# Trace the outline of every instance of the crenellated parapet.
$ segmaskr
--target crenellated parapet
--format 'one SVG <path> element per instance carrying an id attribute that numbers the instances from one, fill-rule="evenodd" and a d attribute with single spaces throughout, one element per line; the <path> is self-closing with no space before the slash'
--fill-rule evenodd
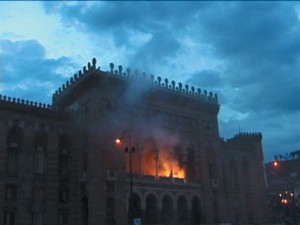
<path id="1" fill-rule="evenodd" d="M 144 72 L 142 73 L 136 70 L 132 73 L 130 68 L 127 68 L 125 72 L 120 64 L 116 70 L 115 67 L 113 63 L 110 63 L 110 71 L 105 73 L 108 74 L 106 75 L 118 77 L 123 79 L 134 80 L 138 80 L 136 81 L 147 83 L 156 87 L 181 94 L 186 95 L 190 97 L 194 97 L 203 100 L 207 102 L 218 104 L 218 97 L 216 93 L 209 92 L 206 90 L 202 90 L 199 88 L 195 88 L 194 86 L 190 86 L 186 84 L 185 85 L 180 82 L 176 84 L 175 80 L 170 81 L 166 78 L 167 79 L 162 79 L 160 76 L 156 77 L 152 74 L 149 75 Z"/>
<path id="2" fill-rule="evenodd" d="M 241 132 L 237 134 L 232 138 L 228 139 L 227 138 L 227 142 L 236 141 L 251 141 L 260 142 L 262 139 L 262 133 L 258 132 L 251 132 L 253 133 L 245 132 Z"/>
<path id="3" fill-rule="evenodd" d="M 114 64 L 110 62 L 110 71 L 105 72 L 100 70 L 100 67 L 96 68 L 97 61 L 94 57 L 91 64 L 90 62 L 81 70 L 73 76 L 60 87 L 58 89 L 53 95 L 53 103 L 55 103 L 56 99 L 61 96 L 70 88 L 81 82 L 87 78 L 91 75 L 104 75 L 130 81 L 135 81 L 154 86 L 154 87 L 169 91 L 178 93 L 187 96 L 199 99 L 203 101 L 215 104 L 218 104 L 218 95 L 206 90 L 202 90 L 193 86 L 185 85 L 180 82 L 176 84 L 175 80 L 171 81 L 167 79 L 162 79 L 160 76 L 156 77 L 152 74 L 148 75 L 145 73 L 141 73 L 135 69 L 134 74 L 129 67 L 125 71 L 120 64 L 116 69 Z"/>
<path id="4" fill-rule="evenodd" d="M 16 104 L 29 106 L 41 108 L 48 109 L 52 109 L 52 106 L 50 104 L 46 104 L 44 103 L 31 101 L 23 99 L 7 96 L 3 95 L 5 96 L 0 95 L 0 101 L 3 102 L 12 103 Z"/>
<path id="5" fill-rule="evenodd" d="M 4 107 L 6 106 L 21 107 L 26 108 L 31 110 L 34 109 L 46 111 L 49 111 L 61 113 L 69 113 L 73 111 L 71 109 L 67 109 L 52 105 L 39 102 L 22 99 L 8 96 L 4 95 L 0 95 L 0 106 Z"/>
<path id="6" fill-rule="evenodd" d="M 56 98 L 65 92 L 71 87 L 75 84 L 80 82 L 85 79 L 88 75 L 89 74 L 91 74 L 91 72 L 96 70 L 96 65 L 97 61 L 94 57 L 92 60 L 92 62 L 88 62 L 87 66 L 83 66 L 82 70 L 79 70 L 78 73 L 76 73 L 60 87 L 57 89 L 53 95 L 53 102 L 55 102 Z M 100 70 L 100 68 L 97 68 L 97 70 Z"/>

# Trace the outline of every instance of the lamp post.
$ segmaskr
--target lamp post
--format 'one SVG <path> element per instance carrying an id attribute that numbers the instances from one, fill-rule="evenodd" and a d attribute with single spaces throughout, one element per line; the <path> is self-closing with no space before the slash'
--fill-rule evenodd
<path id="1" fill-rule="evenodd" d="M 132 153 L 136 152 L 135 151 L 135 149 L 132 145 L 131 147 L 131 134 L 129 130 L 125 130 L 122 132 L 122 136 L 118 137 L 115 141 L 117 144 L 121 144 L 123 139 L 128 139 L 128 144 L 125 148 L 125 152 L 128 153 L 129 153 L 129 168 L 130 188 L 129 199 L 129 203 L 128 216 L 129 224 L 133 224 L 133 201 L 132 197 L 133 191 L 133 183 L 132 164 Z"/>

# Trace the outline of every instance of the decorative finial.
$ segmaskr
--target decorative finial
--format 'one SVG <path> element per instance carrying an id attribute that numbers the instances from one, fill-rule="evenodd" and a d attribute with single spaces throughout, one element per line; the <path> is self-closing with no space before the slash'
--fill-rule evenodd
<path id="1" fill-rule="evenodd" d="M 167 78 L 165 80 L 165 87 L 168 88 L 168 84 L 169 82 Z"/>
<path id="2" fill-rule="evenodd" d="M 119 64 L 118 69 L 119 76 L 122 76 L 122 71 L 123 69 L 121 65 L 120 66 Z"/>
<path id="3" fill-rule="evenodd" d="M 178 83 L 179 91 L 182 91 L 182 83 L 180 82 Z"/>
<path id="4" fill-rule="evenodd" d="M 128 68 L 126 69 L 127 75 L 128 76 L 130 76 L 130 72 L 131 72 L 130 68 Z"/>
<path id="5" fill-rule="evenodd" d="M 171 83 L 172 85 L 172 89 L 175 90 L 176 81 L 175 83 L 174 79 Z"/>
<path id="6" fill-rule="evenodd" d="M 161 86 L 161 77 L 159 75 L 157 78 L 158 82 L 158 86 Z"/>
<path id="7" fill-rule="evenodd" d="M 92 61 L 92 65 L 93 69 L 96 69 L 96 64 L 97 62 L 96 58 L 93 58 Z"/>
<path id="8" fill-rule="evenodd" d="M 110 63 L 110 70 L 111 68 L 110 73 L 113 74 L 114 68 L 114 64 L 112 63 Z"/>

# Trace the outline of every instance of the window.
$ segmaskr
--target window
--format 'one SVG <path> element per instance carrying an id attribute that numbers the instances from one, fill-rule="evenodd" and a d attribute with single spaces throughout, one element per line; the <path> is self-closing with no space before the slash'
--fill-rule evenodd
<path id="1" fill-rule="evenodd" d="M 33 188 L 32 191 L 32 198 L 33 202 L 38 203 L 40 203 L 43 199 L 43 189 L 41 188 Z"/>
<path id="2" fill-rule="evenodd" d="M 61 203 L 68 203 L 69 199 L 69 191 L 66 189 L 62 189 L 64 190 L 60 190 L 59 197 L 60 204 Z"/>
<path id="3" fill-rule="evenodd" d="M 60 175 L 65 176 L 69 174 L 69 160 L 68 155 L 62 155 L 62 153 L 59 157 L 59 168 L 60 172 L 59 170 Z"/>
<path id="4" fill-rule="evenodd" d="M 22 124 L 18 119 L 14 120 L 10 126 L 10 127 L 7 134 L 7 143 L 8 147 L 13 148 L 20 148 L 23 137 L 23 132 L 22 127 L 21 129 Z"/>
<path id="5" fill-rule="evenodd" d="M 45 156 L 43 151 L 37 151 L 36 150 L 35 155 L 34 172 L 38 174 L 44 174 L 45 166 Z"/>
<path id="6" fill-rule="evenodd" d="M 36 127 L 35 135 L 34 140 L 34 146 L 36 149 L 39 148 L 47 149 L 48 145 L 48 132 L 47 134 L 48 127 L 46 125 L 42 124 L 37 124 Z"/>
<path id="7" fill-rule="evenodd" d="M 8 154 L 8 164 L 7 168 L 9 176 L 10 175 L 17 175 L 18 171 L 19 157 L 19 152 L 17 150 L 13 149 L 9 149 Z"/>
<path id="8" fill-rule="evenodd" d="M 64 212 L 60 212 L 59 217 L 59 225 L 68 225 L 68 214 L 65 210 Z"/>
<path id="9" fill-rule="evenodd" d="M 15 213 L 13 212 L 4 212 L 4 225 L 12 225 L 16 224 L 14 223 L 15 217 Z"/>
<path id="10" fill-rule="evenodd" d="M 238 188 L 239 186 L 238 174 L 237 165 L 235 159 L 232 157 L 231 156 L 230 163 L 230 170 L 231 186 L 233 188 Z"/>
<path id="11" fill-rule="evenodd" d="M 38 212 L 34 212 L 33 214 L 32 212 L 32 225 L 42 225 L 42 213 Z"/>
<path id="12" fill-rule="evenodd" d="M 17 192 L 17 187 L 14 185 L 8 185 L 6 186 L 5 195 L 5 200 L 8 201 L 14 201 L 16 200 Z"/>

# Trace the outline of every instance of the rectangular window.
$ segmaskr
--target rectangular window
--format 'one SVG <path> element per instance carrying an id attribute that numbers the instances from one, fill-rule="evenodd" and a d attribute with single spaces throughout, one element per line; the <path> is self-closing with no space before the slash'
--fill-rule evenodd
<path id="1" fill-rule="evenodd" d="M 43 199 L 43 189 L 39 188 L 33 188 L 32 191 L 32 198 L 33 202 L 38 203 L 42 201 Z"/>
<path id="2" fill-rule="evenodd" d="M 32 214 L 32 225 L 42 225 L 42 213 L 38 212 L 36 212 Z"/>
<path id="3" fill-rule="evenodd" d="M 68 213 L 66 212 L 61 212 L 59 216 L 59 225 L 68 225 Z"/>
<path id="4" fill-rule="evenodd" d="M 44 174 L 45 172 L 45 155 L 43 151 L 37 151 L 36 150 L 35 155 L 34 172 L 37 174 Z"/>
<path id="5" fill-rule="evenodd" d="M 14 224 L 15 217 L 15 213 L 13 212 L 5 212 L 4 215 L 4 225 L 14 225 L 15 223 Z"/>
<path id="6" fill-rule="evenodd" d="M 59 158 L 59 163 L 60 175 L 65 176 L 67 176 L 69 172 L 69 161 L 67 156 L 65 156 L 61 155 Z"/>
<path id="7" fill-rule="evenodd" d="M 7 170 L 8 168 L 8 174 L 13 175 L 17 175 L 18 171 L 19 158 L 19 154 L 17 150 L 15 150 L 9 149 L 8 154 L 8 165 Z"/>
<path id="8" fill-rule="evenodd" d="M 60 203 L 68 203 L 69 199 L 69 194 L 68 190 L 64 189 L 66 190 L 61 190 L 59 194 L 60 196 L 59 197 Z"/>
<path id="9" fill-rule="evenodd" d="M 5 200 L 8 201 L 14 201 L 16 200 L 17 192 L 17 187 L 13 185 L 8 185 L 7 187 L 6 185 L 5 196 Z"/>

